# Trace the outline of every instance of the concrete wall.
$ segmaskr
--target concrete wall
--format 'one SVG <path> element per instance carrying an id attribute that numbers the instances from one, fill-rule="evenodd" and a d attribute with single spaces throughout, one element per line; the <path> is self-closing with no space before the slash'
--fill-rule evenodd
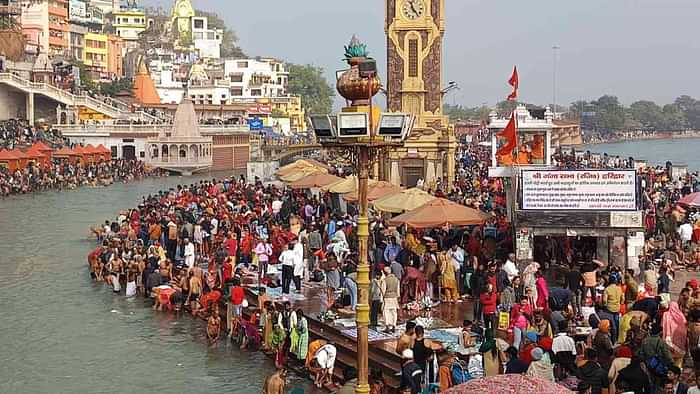
<path id="1" fill-rule="evenodd" d="M 260 161 L 256 162 L 247 162 L 247 172 L 246 177 L 249 181 L 253 181 L 257 176 L 262 182 L 267 182 L 273 180 L 274 176 L 274 172 L 279 168 L 279 161 L 269 161 L 263 162 Z"/>
<path id="2" fill-rule="evenodd" d="M 0 89 L 0 120 L 15 119 L 26 119 L 26 96 L 23 92 L 13 91 L 5 86 L 1 86 Z"/>

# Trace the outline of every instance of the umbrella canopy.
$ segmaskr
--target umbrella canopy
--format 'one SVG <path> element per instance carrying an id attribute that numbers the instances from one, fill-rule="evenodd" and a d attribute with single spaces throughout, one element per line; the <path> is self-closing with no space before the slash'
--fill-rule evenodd
<path id="1" fill-rule="evenodd" d="M 294 182 L 310 175 L 321 173 L 325 173 L 325 171 L 319 168 L 307 168 L 298 170 L 285 175 L 278 175 L 279 179 L 285 182 Z"/>
<path id="2" fill-rule="evenodd" d="M 300 179 L 289 184 L 290 187 L 298 189 L 315 188 L 320 188 L 327 185 L 338 182 L 341 178 L 334 175 L 320 172 L 319 173 L 315 173 Z"/>
<path id="3" fill-rule="evenodd" d="M 464 394 L 468 393 L 497 394 L 532 393 L 543 394 L 571 394 L 573 392 L 558 384 L 544 380 L 544 379 L 517 374 L 502 374 L 495 376 L 470 380 L 463 384 L 452 387 L 444 392 L 446 394 Z"/>
<path id="4" fill-rule="evenodd" d="M 328 167 L 309 161 L 305 159 L 301 159 L 282 167 L 278 169 L 275 173 L 278 177 L 282 177 L 302 170 L 311 169 L 318 169 L 322 172 L 328 172 Z"/>
<path id="5" fill-rule="evenodd" d="M 402 191 L 403 189 L 388 182 L 383 181 L 379 181 L 369 185 L 367 193 L 367 197 L 370 202 L 377 200 L 389 195 L 398 193 Z M 355 190 L 342 196 L 347 201 L 353 202 L 358 201 L 359 190 Z"/>
<path id="6" fill-rule="evenodd" d="M 437 198 L 411 211 L 405 213 L 389 220 L 389 225 L 400 225 L 405 224 L 414 228 L 433 228 L 451 225 L 461 226 L 482 224 L 488 219 L 488 215 L 479 211 L 453 202 L 442 198 Z"/>
<path id="7" fill-rule="evenodd" d="M 328 192 L 342 194 L 349 193 L 357 191 L 359 184 L 358 178 L 354 175 L 351 175 L 334 183 L 326 186 L 322 187 L 322 190 Z M 367 184 L 371 185 L 375 184 L 377 181 L 369 179 Z"/>
<path id="8" fill-rule="evenodd" d="M 680 204 L 685 205 L 691 207 L 700 207 L 700 192 L 695 192 L 697 193 L 692 193 L 682 198 L 677 202 Z"/>
<path id="9" fill-rule="evenodd" d="M 373 202 L 373 206 L 380 211 L 394 213 L 400 213 L 413 210 L 435 199 L 436 197 L 418 188 L 412 188 L 398 193 L 386 196 Z"/>

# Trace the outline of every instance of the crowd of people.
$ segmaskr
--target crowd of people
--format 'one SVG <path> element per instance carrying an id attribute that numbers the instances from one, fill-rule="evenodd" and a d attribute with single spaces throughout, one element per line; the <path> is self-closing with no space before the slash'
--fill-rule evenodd
<path id="1" fill-rule="evenodd" d="M 68 139 L 62 136 L 61 131 L 54 129 L 45 129 L 33 127 L 25 120 L 10 119 L 8 120 L 0 121 L 0 149 L 13 149 L 18 146 L 26 146 L 30 145 L 36 141 L 41 140 L 51 147 L 59 147 L 68 144 Z"/>
<path id="2" fill-rule="evenodd" d="M 521 264 L 513 253 L 512 229 L 506 218 L 506 199 L 502 181 L 486 177 L 488 152 L 476 145 L 459 151 L 457 181 L 448 191 L 439 180 L 425 190 L 491 214 L 484 225 L 464 228 L 420 230 L 390 227 L 380 215 L 371 216 L 368 257 L 371 265 L 370 326 L 391 336 L 405 323 L 395 351 L 402 357 L 401 387 L 413 393 L 446 388 L 471 379 L 505 373 L 519 373 L 538 377 L 579 392 L 601 393 L 605 387 L 611 392 L 698 392 L 680 380 L 682 368 L 699 359 L 700 295 L 697 281 L 691 281 L 677 294 L 670 294 L 674 270 L 691 268 L 699 239 L 681 228 L 693 219 L 676 205 L 677 197 L 695 189 L 693 174 L 673 183 L 663 169 L 640 170 L 645 188 L 645 212 L 655 212 L 654 226 L 647 226 L 647 244 L 638 271 L 626 269 L 615 261 L 599 261 L 591 249 L 586 253 L 561 253 L 565 258 L 553 265 Z M 321 301 L 321 318 L 331 318 L 340 311 L 352 314 L 357 304 L 357 211 L 351 205 L 344 214 L 327 194 L 315 196 L 302 191 L 245 181 L 242 177 L 197 182 L 145 197 L 139 205 L 94 230 L 101 243 L 87 258 L 93 279 L 106 282 L 115 292 L 152 298 L 155 310 L 186 311 L 207 320 L 207 335 L 212 344 L 226 337 L 236 341 L 242 349 L 268 351 L 274 358 L 278 371 L 264 383 L 268 393 L 283 392 L 287 364 L 295 359 L 313 373 L 317 387 L 328 386 L 332 381 L 337 348 L 321 339 L 310 342 L 307 312 L 290 302 L 309 285 L 325 288 Z M 471 303 L 472 316 L 464 316 L 462 346 L 475 349 L 468 355 L 452 352 L 425 336 L 430 329 L 412 321 L 400 321 L 403 309 L 418 311 L 439 303 Z M 346 367 L 344 393 L 354 389 L 357 372 Z M 380 374 L 373 374 L 372 391 L 380 394 L 385 386 Z M 245 289 L 257 292 L 257 302 L 249 304 Z M 269 295 L 270 289 L 281 292 L 282 298 Z"/>

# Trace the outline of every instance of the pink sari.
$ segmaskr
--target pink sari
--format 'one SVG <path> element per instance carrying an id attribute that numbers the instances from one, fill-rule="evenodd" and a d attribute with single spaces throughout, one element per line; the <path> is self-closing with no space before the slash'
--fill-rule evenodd
<path id="1" fill-rule="evenodd" d="M 670 347 L 673 353 L 677 355 L 684 355 L 686 352 L 687 322 L 685 317 L 679 307 L 678 302 L 671 302 L 668 310 L 664 314 L 662 320 L 663 335 L 666 342 Z"/>

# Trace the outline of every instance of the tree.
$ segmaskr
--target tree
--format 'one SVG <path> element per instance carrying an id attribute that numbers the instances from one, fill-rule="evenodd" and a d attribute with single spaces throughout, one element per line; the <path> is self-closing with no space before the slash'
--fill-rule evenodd
<path id="1" fill-rule="evenodd" d="M 672 131 L 683 130 L 688 127 L 688 121 L 686 115 L 683 111 L 681 107 L 675 104 L 668 104 L 663 107 L 663 122 L 660 129 L 666 131 Z"/>
<path id="2" fill-rule="evenodd" d="M 119 92 L 124 91 L 131 91 L 133 84 L 131 80 L 126 78 L 121 79 L 109 82 L 103 82 L 99 83 L 101 93 L 106 96 L 112 97 L 116 96 Z"/>
<path id="3" fill-rule="evenodd" d="M 680 111 L 683 112 L 687 121 L 687 126 L 693 129 L 700 129 L 700 101 L 696 100 L 690 96 L 684 95 L 679 97 L 674 101 L 674 105 L 677 106 Z"/>
<path id="4" fill-rule="evenodd" d="M 595 121 L 596 129 L 605 132 L 613 132 L 623 128 L 625 121 L 625 111 L 616 96 L 608 95 L 604 95 L 597 100 L 591 103 L 596 109 Z"/>
<path id="5" fill-rule="evenodd" d="M 640 100 L 631 104 L 628 111 L 631 117 L 645 128 L 659 130 L 662 125 L 663 125 L 665 118 L 662 108 L 652 101 L 644 100 Z"/>
<path id="6" fill-rule="evenodd" d="M 445 104 L 443 108 L 443 113 L 450 118 L 451 121 L 468 120 L 484 120 L 488 119 L 488 115 L 491 109 L 485 106 L 468 108 L 461 105 L 455 105 Z"/>
<path id="7" fill-rule="evenodd" d="M 302 104 L 307 113 L 314 113 L 323 114 L 330 113 L 332 109 L 332 98 L 335 93 L 323 75 L 323 68 L 312 65 L 305 65 L 287 64 L 286 68 L 289 72 L 288 93 L 301 96 L 302 100 Z"/>
<path id="8" fill-rule="evenodd" d="M 229 29 L 223 19 L 217 14 L 213 12 L 209 12 L 200 10 L 196 10 L 195 13 L 197 16 L 206 17 L 208 18 L 208 28 L 213 29 L 219 29 L 223 30 L 221 49 L 221 58 L 245 58 L 246 56 L 242 49 L 237 44 L 239 39 L 235 31 Z"/>

